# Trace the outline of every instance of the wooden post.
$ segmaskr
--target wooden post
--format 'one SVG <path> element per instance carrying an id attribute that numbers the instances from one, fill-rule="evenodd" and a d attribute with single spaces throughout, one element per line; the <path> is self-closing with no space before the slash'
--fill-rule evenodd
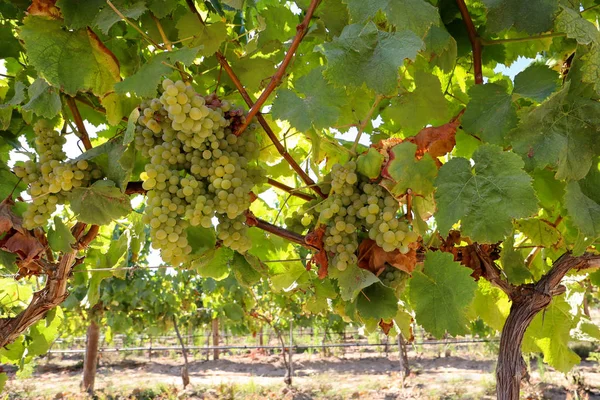
<path id="1" fill-rule="evenodd" d="M 219 325 L 218 318 L 214 318 L 212 321 L 212 342 L 214 347 L 220 346 L 219 345 Z M 218 361 L 219 357 L 219 349 L 214 348 L 213 353 L 213 359 Z"/>
<path id="2" fill-rule="evenodd" d="M 288 375 L 289 373 L 289 383 L 287 384 L 291 385 L 292 384 L 293 372 L 293 364 L 292 360 L 293 348 L 294 344 L 293 343 L 293 320 L 290 319 L 289 338 L 288 354 L 289 368 Z"/>
<path id="3" fill-rule="evenodd" d="M 410 374 L 410 370 L 408 360 L 406 347 L 406 343 L 403 338 L 403 335 L 400 333 L 398 336 L 398 340 L 399 362 L 401 378 L 401 387 L 404 388 L 404 383 L 405 377 Z"/>
<path id="4" fill-rule="evenodd" d="M 86 350 L 84 359 L 83 378 L 81 390 L 93 395 L 98 357 L 98 352 L 99 336 L 100 330 L 98 325 L 94 319 L 92 319 L 87 329 L 86 346 Z"/>

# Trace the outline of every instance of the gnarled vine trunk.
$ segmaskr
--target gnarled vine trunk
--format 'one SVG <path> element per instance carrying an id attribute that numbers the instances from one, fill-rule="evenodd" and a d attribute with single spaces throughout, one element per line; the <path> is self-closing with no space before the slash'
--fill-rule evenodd
<path id="1" fill-rule="evenodd" d="M 94 390 L 96 371 L 98 359 L 98 354 L 100 330 L 99 326 L 93 318 L 88 326 L 86 338 L 86 350 L 84 359 L 83 378 L 81 387 L 82 391 L 92 394 Z"/>
<path id="2" fill-rule="evenodd" d="M 537 314 L 550 304 L 554 296 L 564 293 L 566 288 L 559 283 L 569 270 L 579 270 L 592 267 L 597 267 L 600 260 L 600 256 L 587 253 L 578 257 L 574 257 L 567 253 L 556 260 L 549 272 L 544 275 L 536 284 L 525 284 L 518 286 L 509 286 L 506 291 L 512 302 L 510 313 L 502 330 L 496 374 L 497 378 L 497 399 L 502 400 L 518 400 L 519 396 L 521 380 L 528 375 L 522 355 L 521 347 L 524 335 L 527 328 Z"/>

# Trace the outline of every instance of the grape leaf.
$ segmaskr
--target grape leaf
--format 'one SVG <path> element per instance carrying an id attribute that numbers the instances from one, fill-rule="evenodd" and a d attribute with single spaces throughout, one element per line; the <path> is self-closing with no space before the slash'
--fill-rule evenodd
<path id="1" fill-rule="evenodd" d="M 531 177 L 523 171 L 523 161 L 514 153 L 502 151 L 500 147 L 489 145 L 482 145 L 473 154 L 474 168 L 465 158 L 454 158 L 440 168 L 435 184 L 437 188 L 435 198 L 438 208 L 435 217 L 441 233 L 446 234 L 455 222 L 461 220 L 462 233 L 475 241 L 485 243 L 493 243 L 502 239 L 512 231 L 511 218 L 525 218 L 537 211 L 537 200 L 531 184 Z"/>
<path id="2" fill-rule="evenodd" d="M 154 56 L 144 64 L 135 74 L 128 77 L 121 82 L 115 84 L 115 91 L 120 94 L 125 94 L 129 92 L 133 92 L 139 96 L 149 98 L 156 96 L 158 86 L 163 76 L 167 75 L 171 72 L 171 68 L 162 62 L 166 62 L 172 65 L 177 62 L 181 62 L 186 65 L 191 64 L 196 57 L 199 48 L 190 48 L 187 47 L 169 52 L 163 52 Z"/>
<path id="3" fill-rule="evenodd" d="M 405 93 L 398 97 L 394 98 L 391 102 L 390 106 L 386 108 L 382 114 L 386 125 L 393 133 L 401 129 L 404 136 L 411 136 L 417 133 L 423 128 L 428 125 L 435 125 L 447 122 L 450 116 L 449 113 L 448 102 L 442 92 L 440 81 L 436 76 L 418 69 L 415 74 L 414 81 L 416 88 L 411 92 Z"/>
<path id="4" fill-rule="evenodd" d="M 236 252 L 232 264 L 231 263 L 232 270 L 239 284 L 248 288 L 260 281 L 261 277 L 259 270 L 261 266 L 261 262 L 258 258 L 248 254 L 244 256 Z"/>
<path id="5" fill-rule="evenodd" d="M 60 112 L 62 105 L 59 94 L 58 94 L 56 89 L 50 86 L 44 79 L 37 78 L 28 89 L 29 102 L 23 106 L 23 109 L 27 111 L 31 111 L 37 115 L 50 119 L 55 117 Z"/>
<path id="6" fill-rule="evenodd" d="M 240 305 L 233 303 L 229 303 L 231 304 L 225 304 L 223 307 L 223 311 L 226 317 L 231 320 L 234 321 L 242 321 L 244 316 L 244 311 Z"/>
<path id="7" fill-rule="evenodd" d="M 520 231 L 528 238 L 532 245 L 537 246 L 550 247 L 558 242 L 561 236 L 558 230 L 548 222 L 537 218 L 531 218 L 518 221 L 516 225 L 518 230 Z"/>
<path id="8" fill-rule="evenodd" d="M 356 299 L 356 309 L 362 318 L 385 319 L 392 318 L 398 313 L 398 301 L 393 289 L 387 287 L 381 283 L 377 282 L 361 290 Z"/>
<path id="9" fill-rule="evenodd" d="M 397 85 L 398 69 L 406 59 L 414 60 L 418 51 L 424 47 L 423 41 L 411 31 L 403 31 L 391 33 L 379 31 L 375 25 L 369 22 L 365 25 L 355 24 L 346 26 L 341 35 L 323 46 L 328 62 L 325 75 L 333 84 L 359 87 L 363 84 L 381 94 L 389 94 L 395 92 Z"/>
<path id="10" fill-rule="evenodd" d="M 57 307 L 48 311 L 45 318 L 30 328 L 28 336 L 29 342 L 27 348 L 27 357 L 33 357 L 46 354 L 58 336 L 58 332 L 64 320 L 64 314 L 61 307 Z"/>
<path id="11" fill-rule="evenodd" d="M 100 12 L 100 8 L 106 4 L 105 0 L 59 0 L 56 4 L 60 9 L 64 17 L 65 25 L 72 29 L 76 29 L 83 28 L 87 26 L 92 26 L 96 15 Z"/>
<path id="12" fill-rule="evenodd" d="M 577 97 L 568 96 L 569 83 L 562 90 L 554 94 L 540 106 L 524 110 L 521 114 L 518 127 L 510 133 L 510 139 L 516 152 L 522 155 L 529 168 L 544 168 L 548 166 L 556 167 L 556 179 L 581 179 L 588 173 L 594 156 L 595 145 L 594 136 L 590 134 L 590 127 L 597 126 L 594 120 L 600 113 L 600 104 L 596 102 Z"/>
<path id="13" fill-rule="evenodd" d="M 178 3 L 170 0 L 150 0 L 146 1 L 148 9 L 158 18 L 161 19 L 172 13 L 177 7 Z"/>
<path id="14" fill-rule="evenodd" d="M 323 76 L 323 68 L 315 68 L 307 75 L 297 79 L 295 88 L 298 93 L 304 96 L 302 97 L 288 89 L 279 89 L 271 110 L 274 118 L 289 121 L 291 125 L 299 131 L 307 131 L 312 125 L 316 129 L 322 129 L 334 126 L 340 115 L 340 109 L 346 104 L 346 95 L 344 90 L 330 85 Z"/>
<path id="15" fill-rule="evenodd" d="M 348 10 L 345 4 L 340 0 L 329 0 L 329 1 L 321 3 L 317 10 L 318 16 L 332 36 L 339 36 L 345 26 L 348 25 Z"/>
<path id="16" fill-rule="evenodd" d="M 380 10 L 384 13 L 389 23 L 393 25 L 398 29 L 407 29 L 415 32 L 418 36 L 423 37 L 432 25 L 438 23 L 439 17 L 436 7 L 423 0 L 376 0 L 372 1 L 354 0 L 344 0 L 347 4 L 351 19 L 357 22 L 362 22 L 375 17 Z"/>
<path id="17" fill-rule="evenodd" d="M 136 107 L 130 113 L 128 118 L 127 127 L 124 135 L 123 142 L 126 145 L 130 143 L 134 140 L 135 136 L 135 131 L 136 123 L 140 115 L 140 109 Z"/>
<path id="18" fill-rule="evenodd" d="M 214 249 L 216 242 L 216 237 L 214 229 L 209 229 L 198 226 L 197 227 L 189 226 L 186 231 L 188 242 L 192 248 L 191 254 L 201 254 L 211 249 Z"/>
<path id="19" fill-rule="evenodd" d="M 600 42 L 600 33 L 594 24 L 581 16 L 580 12 L 574 10 L 561 5 L 561 11 L 556 18 L 556 30 L 566 33 L 567 37 L 574 39 L 580 44 L 587 45 L 593 42 Z"/>
<path id="20" fill-rule="evenodd" d="M 600 43 L 595 43 L 590 49 L 587 54 L 583 55 L 581 59 L 585 62 L 582 67 L 582 81 L 593 84 L 596 93 L 600 94 Z"/>
<path id="21" fill-rule="evenodd" d="M 130 116 L 130 114 L 140 103 L 140 99 L 134 96 L 127 96 L 118 94 L 113 92 L 108 94 L 101 99 L 101 103 L 106 111 L 106 118 L 109 125 L 117 125 L 121 122 L 123 117 Z M 136 117 L 132 122 L 138 121 Z"/>
<path id="22" fill-rule="evenodd" d="M 289 8 L 282 5 L 273 5 L 260 11 L 260 14 L 257 15 L 258 27 L 260 31 L 258 37 L 258 47 L 263 47 L 268 44 L 273 42 L 277 43 L 280 42 L 282 43 L 290 39 L 295 33 L 295 28 L 299 22 L 298 16 L 293 13 Z"/>
<path id="23" fill-rule="evenodd" d="M 369 271 L 362 269 L 355 265 L 349 265 L 347 269 L 343 271 L 340 271 L 335 268 L 330 269 L 329 274 L 331 278 L 337 279 L 341 297 L 345 301 L 351 301 L 356 298 L 356 297 L 361 290 L 380 280 L 374 274 Z"/>
<path id="24" fill-rule="evenodd" d="M 475 85 L 469 91 L 470 101 L 462 119 L 462 124 L 463 128 L 466 132 L 479 137 L 484 141 L 495 144 L 502 144 L 504 140 L 504 135 L 517 125 L 517 114 L 510 95 L 506 92 L 505 88 L 495 83 L 488 83 L 484 85 Z"/>
<path id="25" fill-rule="evenodd" d="M 370 147 L 368 151 L 358 156 L 357 161 L 357 172 L 371 179 L 375 179 L 379 177 L 381 172 L 382 164 L 383 166 L 384 157 L 381 153 L 374 148 Z"/>
<path id="26" fill-rule="evenodd" d="M 533 64 L 515 76 L 514 81 L 514 88 L 513 93 L 541 102 L 550 96 L 558 87 L 558 74 L 544 65 L 538 64 Z"/>
<path id="27" fill-rule="evenodd" d="M 554 15 L 557 10 L 558 4 L 558 0 L 531 0 L 524 2 L 520 0 L 482 0 L 488 10 L 487 17 L 487 30 L 494 33 L 499 33 L 512 27 L 519 31 L 523 31 L 531 35 L 545 32 L 552 29 Z"/>
<path id="28" fill-rule="evenodd" d="M 597 202 L 598 198 L 592 199 L 582 192 L 581 187 L 579 182 L 572 181 L 567 184 L 564 202 L 570 217 L 578 228 L 584 233 L 589 236 L 596 237 L 600 236 L 600 204 Z"/>
<path id="29" fill-rule="evenodd" d="M 73 189 L 69 196 L 72 211 L 78 216 L 78 220 L 85 223 L 100 225 L 104 225 L 109 223 L 114 220 L 127 215 L 131 210 L 129 198 L 118 189 L 112 181 L 102 180 L 104 181 L 98 181 L 89 187 L 80 187 Z"/>
<path id="30" fill-rule="evenodd" d="M 427 58 L 431 65 L 437 65 L 445 72 L 451 72 L 456 64 L 457 52 L 457 43 L 454 37 L 450 35 L 444 26 L 438 26 L 434 25 L 429 30 L 424 40 L 426 47 Z"/>
<path id="31" fill-rule="evenodd" d="M 74 96 L 77 92 L 90 90 L 95 94 L 101 96 L 112 90 L 114 83 L 120 80 L 119 64 L 114 56 L 91 30 L 67 31 L 62 29 L 62 25 L 60 21 L 49 20 L 38 17 L 30 16 L 25 18 L 20 34 L 26 48 L 29 61 L 43 78 L 47 80 L 52 86 L 59 88 L 68 94 Z"/>
<path id="32" fill-rule="evenodd" d="M 419 160 L 415 160 L 415 153 L 417 149 L 417 145 L 409 142 L 403 142 L 391 148 L 389 152 L 389 161 L 382 172 L 382 176 L 390 180 L 390 182 L 383 182 L 384 186 L 388 188 L 392 194 L 397 196 L 405 193 L 409 188 L 416 194 L 426 196 L 433 192 L 433 183 L 438 171 L 434 161 L 428 154 Z"/>
<path id="33" fill-rule="evenodd" d="M 68 252 L 72 249 L 71 245 L 75 243 L 76 241 L 70 230 L 58 216 L 54 216 L 54 228 L 50 228 L 48 231 L 48 242 L 52 250 L 59 252 Z"/>
<path id="34" fill-rule="evenodd" d="M 510 301 L 507 295 L 501 290 L 493 286 L 487 280 L 481 279 L 478 282 L 478 286 L 473 300 L 472 307 L 477 317 L 479 317 L 488 325 L 497 331 L 501 332 L 504 326 L 505 321 L 510 311 Z"/>
<path id="35" fill-rule="evenodd" d="M 88 286 L 87 294 L 85 299 L 89 307 L 94 306 L 98 301 L 100 297 L 100 285 L 103 280 L 114 276 L 124 280 L 126 271 L 122 268 L 126 268 L 128 264 L 129 232 L 127 231 L 121 234 L 117 240 L 112 240 L 105 254 L 99 248 L 92 248 L 88 253 L 85 262 L 91 269 L 104 269 L 89 272 L 91 274 Z"/>
<path id="36" fill-rule="evenodd" d="M 466 313 L 466 309 L 473 299 L 477 285 L 470 276 L 471 271 L 453 260 L 453 256 L 449 253 L 435 252 L 428 252 L 425 259 L 423 272 L 415 271 L 409 285 L 409 297 L 417 319 L 424 329 L 440 339 L 447 332 L 452 335 L 464 334 L 468 332 Z"/>
<path id="37" fill-rule="evenodd" d="M 570 334 L 571 329 L 576 326 L 576 322 L 571 314 L 571 307 L 565 300 L 565 296 L 563 295 L 558 297 L 554 297 L 551 303 L 542 312 L 538 313 L 526 330 L 523 345 L 523 352 L 541 350 L 544 355 L 544 361 L 561 372 L 568 372 L 572 367 L 580 362 L 580 357 L 569 348 Z"/>
<path id="38" fill-rule="evenodd" d="M 506 237 L 502 244 L 501 261 L 504 273 L 505 273 L 509 281 L 514 284 L 519 284 L 523 283 L 527 280 L 532 278 L 531 271 L 525 267 L 525 260 L 521 251 L 514 248 L 515 245 L 514 234 L 512 233 Z"/>
<path id="39" fill-rule="evenodd" d="M 189 47 L 195 47 L 202 46 L 199 50 L 199 54 L 207 56 L 214 54 L 227 37 L 227 28 L 224 22 L 218 22 L 210 24 L 204 24 L 200 22 L 196 15 L 188 13 L 179 19 L 176 26 L 179 33 L 180 40 L 191 37 L 194 39 L 184 42 Z"/>
<path id="40" fill-rule="evenodd" d="M 4 372 L 0 373 L 0 392 L 3 392 L 5 385 L 8 379 L 8 375 Z"/>
<path id="41" fill-rule="evenodd" d="M 217 280 L 221 280 L 229 276 L 230 270 L 229 265 L 233 259 L 234 255 L 233 250 L 223 246 L 216 249 L 211 249 L 206 252 L 197 260 L 192 263 L 192 267 L 197 270 L 200 275 L 204 277 L 209 277 Z"/>
<path id="42" fill-rule="evenodd" d="M 108 6 L 102 9 L 97 15 L 93 23 L 105 34 L 108 35 L 111 27 L 116 23 L 123 19 L 110 7 Z M 124 1 L 113 1 L 115 6 L 123 15 L 129 19 L 136 20 L 146 11 L 145 1 L 141 1 L 131 4 Z"/>

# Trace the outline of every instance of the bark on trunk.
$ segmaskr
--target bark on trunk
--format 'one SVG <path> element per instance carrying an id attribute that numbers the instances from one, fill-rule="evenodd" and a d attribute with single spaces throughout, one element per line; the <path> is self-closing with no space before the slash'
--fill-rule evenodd
<path id="1" fill-rule="evenodd" d="M 522 357 L 521 346 L 525 331 L 535 316 L 549 304 L 554 296 L 564 293 L 567 289 L 559 283 L 569 270 L 581 270 L 586 268 L 597 267 L 600 262 L 600 256 L 587 253 L 578 257 L 574 257 L 567 253 L 556 260 L 550 271 L 534 284 L 525 284 L 518 286 L 512 286 L 511 290 L 507 292 L 512 302 L 511 310 L 502 331 L 496 372 L 497 376 L 497 399 L 502 400 L 518 400 L 521 380 L 528 377 L 526 365 Z"/>
<path id="2" fill-rule="evenodd" d="M 182 337 L 178 328 L 177 322 L 175 317 L 173 318 L 174 328 L 179 341 L 182 348 L 182 352 L 184 360 L 184 366 L 182 367 L 181 374 L 184 389 L 190 382 L 188 366 L 188 361 L 186 348 Z"/>
<path id="3" fill-rule="evenodd" d="M 97 323 L 93 319 L 87 329 L 86 348 L 84 362 L 82 386 L 81 387 L 83 391 L 93 395 L 98 357 L 98 355 L 100 329 Z"/>
<path id="4" fill-rule="evenodd" d="M 212 320 L 212 338 L 213 346 L 219 346 L 219 323 L 217 318 L 216 318 Z M 213 351 L 213 359 L 218 361 L 219 357 L 219 349 L 215 348 Z"/>

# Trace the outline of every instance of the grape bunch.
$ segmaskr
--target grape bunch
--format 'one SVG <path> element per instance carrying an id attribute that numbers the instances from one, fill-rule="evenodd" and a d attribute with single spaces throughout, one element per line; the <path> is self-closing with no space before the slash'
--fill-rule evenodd
<path id="1" fill-rule="evenodd" d="M 285 222 L 290 229 L 302 231 L 309 227 L 325 226 L 324 247 L 328 254 L 329 264 L 342 271 L 350 265 L 356 265 L 358 261 L 356 252 L 362 239 L 368 237 L 386 252 L 398 251 L 405 254 L 409 251 L 409 244 L 418 240 L 418 235 L 411 230 L 400 214 L 400 204 L 389 192 L 379 185 L 372 183 L 356 171 L 356 162 L 350 161 L 343 165 L 339 164 L 334 165 L 323 186 L 324 191 L 330 195 L 324 201 L 314 200 L 306 203 Z"/>
<path id="2" fill-rule="evenodd" d="M 66 160 L 66 155 L 63 150 L 63 146 L 66 142 L 65 137 L 55 130 L 49 121 L 39 120 L 33 127 L 36 135 L 35 142 L 35 148 L 38 155 L 37 162 L 32 160 L 16 164 L 14 170 L 16 176 L 22 179 L 25 184 L 29 185 L 27 191 L 33 200 L 23 215 L 23 224 L 28 230 L 44 225 L 55 210 L 58 204 L 64 203 L 66 199 L 65 194 L 74 188 L 89 185 L 92 180 L 96 180 L 102 178 L 102 171 L 94 164 L 85 160 Z"/>
<path id="3" fill-rule="evenodd" d="M 149 160 L 141 176 L 144 188 L 148 194 L 148 203 L 143 220 L 150 225 L 153 246 L 161 251 L 162 258 L 173 265 L 179 265 L 188 261 L 192 249 L 187 240 L 186 229 L 190 226 L 200 226 L 213 230 L 213 222 L 217 221 L 217 236 L 226 246 L 243 253 L 252 245 L 247 237 L 244 212 L 249 208 L 251 201 L 251 192 L 254 186 L 264 181 L 262 170 L 254 165 L 259 151 L 255 134 L 250 129 L 242 136 L 236 136 L 233 129 L 245 121 L 243 110 L 232 107 L 227 101 L 218 99 L 215 95 L 201 96 L 187 83 L 165 79 L 162 83 L 162 92 L 159 98 L 152 99 L 141 104 L 141 113 L 136 125 L 135 146 Z"/>
<path id="4" fill-rule="evenodd" d="M 379 276 L 380 279 L 383 284 L 397 291 L 402 291 L 404 288 L 407 280 L 410 276 L 409 274 L 399 269 L 387 264 L 385 268 Z"/>

